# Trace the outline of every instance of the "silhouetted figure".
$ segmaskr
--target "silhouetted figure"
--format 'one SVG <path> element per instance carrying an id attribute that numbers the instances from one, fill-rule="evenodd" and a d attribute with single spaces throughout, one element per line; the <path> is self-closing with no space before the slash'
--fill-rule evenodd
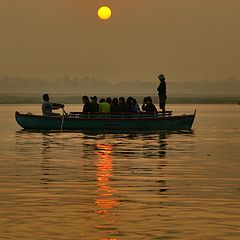
<path id="1" fill-rule="evenodd" d="M 91 97 L 90 96 L 91 101 L 91 105 L 92 105 L 93 112 L 99 112 L 99 105 L 97 101 L 97 97 L 95 96 Z"/>
<path id="2" fill-rule="evenodd" d="M 124 97 L 120 97 L 119 100 L 120 111 L 123 112 L 125 112 L 125 98 Z"/>
<path id="3" fill-rule="evenodd" d="M 110 106 L 112 102 L 112 100 L 109 96 L 108 98 L 107 96 L 106 101 Z"/>
<path id="4" fill-rule="evenodd" d="M 120 105 L 119 107 L 118 99 L 117 98 L 113 98 L 111 106 L 110 105 L 111 112 L 121 112 Z"/>
<path id="5" fill-rule="evenodd" d="M 161 73 L 158 77 L 158 78 L 160 81 L 160 83 L 157 89 L 159 97 L 159 108 L 162 109 L 162 112 L 165 113 L 165 108 L 167 96 L 166 93 L 166 87 L 165 76 L 162 74 Z"/>
<path id="6" fill-rule="evenodd" d="M 83 104 L 84 102 L 83 111 L 85 113 L 90 112 L 94 112 L 93 106 L 92 105 L 89 100 L 88 96 L 83 96 L 82 98 Z"/>
<path id="7" fill-rule="evenodd" d="M 152 102 L 152 99 L 149 95 L 146 99 L 146 112 L 157 112 L 157 110 L 155 106 Z"/>
<path id="8" fill-rule="evenodd" d="M 133 112 L 140 112 L 141 111 L 136 99 L 134 97 L 132 100 L 132 106 Z"/>
<path id="9" fill-rule="evenodd" d="M 125 112 L 133 112 L 133 106 L 132 102 L 133 98 L 132 97 L 128 97 L 125 104 Z"/>
<path id="10" fill-rule="evenodd" d="M 146 112 L 144 111 L 146 111 L 146 106 L 147 102 L 145 101 L 147 101 L 147 97 L 144 97 L 143 100 L 142 107 L 142 111 Z"/>
<path id="11" fill-rule="evenodd" d="M 43 94 L 43 95 L 42 112 L 43 116 L 60 116 L 60 114 L 58 113 L 53 113 L 52 110 L 57 110 L 61 108 L 63 109 L 64 108 L 64 104 L 54 103 L 49 102 L 50 98 L 49 100 L 49 95 L 47 94 Z"/>

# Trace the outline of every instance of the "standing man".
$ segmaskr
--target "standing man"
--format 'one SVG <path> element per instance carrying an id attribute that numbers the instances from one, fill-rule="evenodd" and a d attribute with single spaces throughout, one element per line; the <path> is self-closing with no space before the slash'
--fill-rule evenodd
<path id="1" fill-rule="evenodd" d="M 160 81 L 160 83 L 157 89 L 159 97 L 159 108 L 162 109 L 162 112 L 165 113 L 165 108 L 167 96 L 166 93 L 166 85 L 165 78 L 164 74 L 160 74 L 158 77 L 158 78 Z"/>

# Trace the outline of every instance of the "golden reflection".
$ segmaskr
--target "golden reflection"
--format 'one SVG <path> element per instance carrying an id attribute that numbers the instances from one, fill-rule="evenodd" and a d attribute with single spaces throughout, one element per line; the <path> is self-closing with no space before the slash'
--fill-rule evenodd
<path id="1" fill-rule="evenodd" d="M 100 240 L 119 240 L 116 238 L 103 238 Z"/>
<path id="2" fill-rule="evenodd" d="M 104 231 L 106 235 L 116 234 L 116 230 L 110 229 L 106 230 L 105 223 L 108 227 L 110 223 L 111 225 L 115 223 L 114 215 L 109 211 L 119 203 L 115 198 L 114 200 L 114 195 L 117 191 L 110 186 L 113 168 L 112 161 L 111 153 L 112 151 L 111 144 L 97 144 L 97 149 L 96 153 L 98 157 L 97 168 L 97 186 L 98 184 L 97 192 L 98 194 L 95 202 L 98 207 L 95 213 L 99 214 L 100 218 L 105 221 L 100 225 L 95 226 Z M 105 237 L 100 240 L 118 240 L 117 238 Z"/>
<path id="3" fill-rule="evenodd" d="M 98 189 L 97 189 L 99 196 L 99 198 L 95 200 L 95 202 L 101 209 L 97 210 L 97 213 L 102 214 L 109 214 L 109 210 L 118 204 L 117 200 L 113 199 L 113 193 L 114 193 L 118 192 L 109 185 L 110 181 L 110 177 L 112 176 L 112 160 L 111 153 L 112 149 L 110 144 L 97 144 L 97 152 L 96 152 L 98 157 L 97 168 L 97 177 L 98 183 L 97 181 Z"/>

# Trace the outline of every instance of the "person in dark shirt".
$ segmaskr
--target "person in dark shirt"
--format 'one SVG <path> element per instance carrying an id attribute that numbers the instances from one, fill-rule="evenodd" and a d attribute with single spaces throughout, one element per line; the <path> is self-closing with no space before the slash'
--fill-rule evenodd
<path id="1" fill-rule="evenodd" d="M 117 98 L 113 98 L 111 106 L 110 105 L 111 112 L 121 112 L 120 105 L 119 107 L 118 99 Z"/>
<path id="2" fill-rule="evenodd" d="M 132 100 L 133 102 L 133 97 L 128 97 L 125 104 L 125 112 L 133 112 L 133 105 Z"/>
<path id="3" fill-rule="evenodd" d="M 152 102 L 152 99 L 149 95 L 146 99 L 146 112 L 157 112 L 157 110 L 155 106 Z"/>
<path id="4" fill-rule="evenodd" d="M 159 108 L 162 109 L 162 112 L 165 113 L 165 108 L 167 96 L 166 93 L 166 87 L 165 76 L 162 74 L 161 73 L 158 77 L 158 78 L 160 81 L 160 83 L 157 89 L 159 97 Z"/>
<path id="5" fill-rule="evenodd" d="M 146 104 L 147 98 L 148 97 L 144 97 L 143 100 L 142 107 L 142 111 L 146 112 L 144 111 L 146 111 L 146 106 L 147 102 Z"/>
<path id="6" fill-rule="evenodd" d="M 132 100 L 132 106 L 133 112 L 139 113 L 141 111 L 138 103 L 137 102 L 137 101 L 134 97 Z"/>
<path id="7" fill-rule="evenodd" d="M 106 100 L 106 101 L 110 106 L 112 104 L 112 100 L 111 97 L 107 97 Z"/>
<path id="8" fill-rule="evenodd" d="M 125 98 L 124 97 L 120 97 L 119 100 L 120 111 L 123 112 L 125 112 Z"/>
<path id="9" fill-rule="evenodd" d="M 92 108 L 93 112 L 99 112 L 99 104 L 97 102 L 97 97 L 95 96 L 91 97 L 90 96 Z"/>
<path id="10" fill-rule="evenodd" d="M 82 100 L 84 104 L 83 111 L 85 113 L 90 112 L 94 112 L 93 106 L 92 105 L 89 100 L 88 96 L 84 96 L 83 95 Z"/>

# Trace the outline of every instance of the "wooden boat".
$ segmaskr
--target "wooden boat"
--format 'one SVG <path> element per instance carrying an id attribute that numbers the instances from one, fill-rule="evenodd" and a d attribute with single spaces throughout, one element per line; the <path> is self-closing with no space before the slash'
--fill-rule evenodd
<path id="1" fill-rule="evenodd" d="M 104 114 L 100 113 L 83 113 L 73 112 L 67 115 L 59 116 L 47 116 L 35 115 L 30 113 L 24 114 L 17 112 L 15 113 L 15 117 L 17 122 L 23 129 L 38 130 L 71 130 L 104 129 L 109 130 L 113 129 L 122 130 L 191 130 L 192 125 L 196 114 L 196 109 L 193 114 L 185 115 L 187 114 L 179 115 L 172 115 L 172 112 L 167 112 L 163 115 L 161 112 L 153 113 L 108 113 Z"/>

